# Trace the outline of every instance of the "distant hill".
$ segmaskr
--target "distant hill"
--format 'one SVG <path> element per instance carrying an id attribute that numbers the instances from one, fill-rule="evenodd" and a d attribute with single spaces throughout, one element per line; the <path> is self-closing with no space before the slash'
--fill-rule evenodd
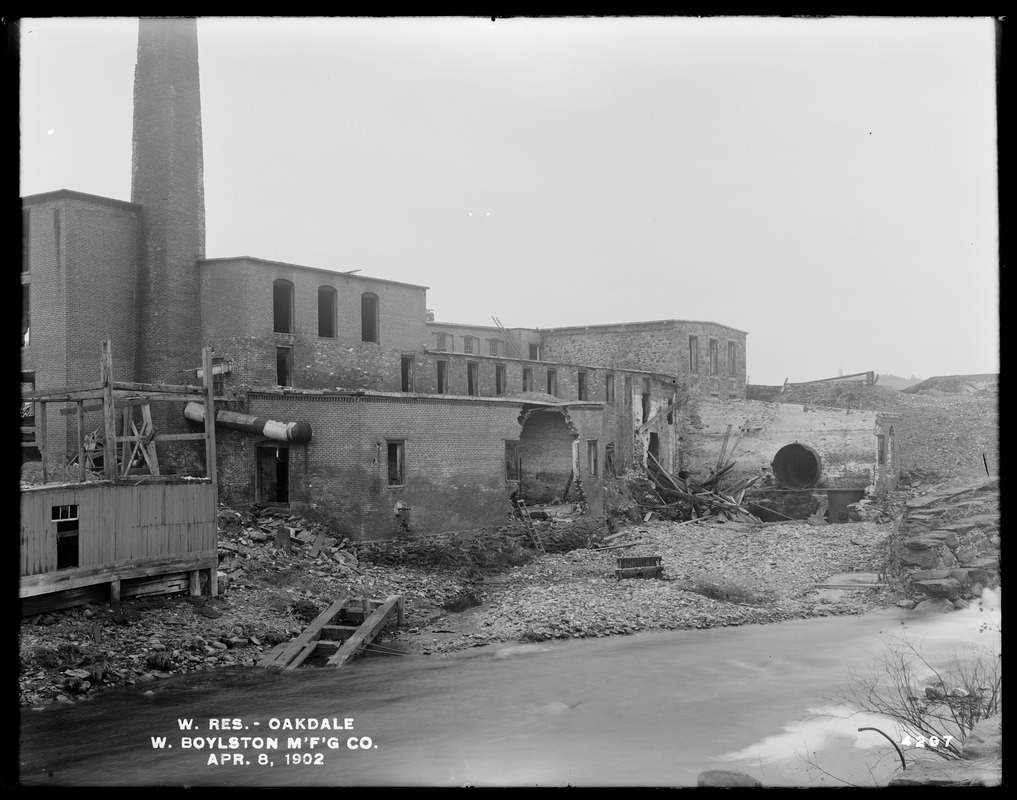
<path id="1" fill-rule="evenodd" d="M 907 394 L 917 394 L 927 392 L 940 392 L 946 394 L 966 394 L 981 395 L 990 394 L 998 391 L 998 374 L 978 374 L 970 375 L 935 376 L 914 385 L 904 390 Z"/>

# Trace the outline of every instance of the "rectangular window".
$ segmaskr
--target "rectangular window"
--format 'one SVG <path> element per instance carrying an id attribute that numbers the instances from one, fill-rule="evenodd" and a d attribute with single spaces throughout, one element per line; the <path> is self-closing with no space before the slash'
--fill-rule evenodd
<path id="1" fill-rule="evenodd" d="M 379 298 L 374 293 L 366 292 L 362 294 L 362 341 L 367 342 L 380 343 L 380 319 Z"/>
<path id="2" fill-rule="evenodd" d="M 588 400 L 588 373 L 584 371 L 578 371 L 578 400 L 583 401 Z"/>
<path id="3" fill-rule="evenodd" d="M 522 373 L 522 392 L 533 392 L 533 373 L 532 368 L 523 368 Z"/>
<path id="4" fill-rule="evenodd" d="M 690 372 L 699 372 L 698 351 L 698 336 L 689 336 L 689 366 Z"/>
<path id="5" fill-rule="evenodd" d="M 21 427 L 35 427 L 35 403 L 30 401 L 22 401 L 20 409 Z M 35 371 L 21 371 L 21 392 L 31 392 L 35 390 Z"/>
<path id="6" fill-rule="evenodd" d="M 519 442 L 513 441 L 505 441 L 505 468 L 506 480 L 511 480 L 515 481 L 520 480 L 521 468 L 519 456 Z"/>
<path id="7" fill-rule="evenodd" d="M 57 569 L 79 567 L 79 538 L 78 505 L 61 505 L 52 507 L 51 519 L 56 522 L 57 558 Z"/>
<path id="8" fill-rule="evenodd" d="M 447 335 L 444 333 L 436 333 L 436 349 L 439 351 L 447 351 Z"/>
<path id="9" fill-rule="evenodd" d="M 448 393 L 448 371 L 449 361 L 437 361 L 437 394 L 444 394 Z"/>
<path id="10" fill-rule="evenodd" d="M 290 281 L 279 279 L 273 282 L 273 331 L 277 333 L 293 333 L 294 287 Z"/>
<path id="11" fill-rule="evenodd" d="M 388 486 L 401 486 L 405 484 L 404 442 L 401 440 L 391 440 L 387 442 L 387 462 Z"/>
<path id="12" fill-rule="evenodd" d="M 489 354 L 492 356 L 499 356 L 500 352 L 500 340 L 492 339 L 489 342 Z"/>
<path id="13" fill-rule="evenodd" d="M 30 285 L 25 282 L 22 286 L 22 330 L 21 347 L 27 347 L 30 343 Z"/>
<path id="14" fill-rule="evenodd" d="M 401 390 L 404 392 L 414 392 L 414 374 L 415 360 L 413 356 L 401 356 Z"/>
<path id="15" fill-rule="evenodd" d="M 594 476 L 598 474 L 598 440 L 588 440 L 588 460 L 587 469 L 588 475 Z"/>
<path id="16" fill-rule="evenodd" d="M 632 401 L 632 380 L 631 376 L 626 376 L 624 379 L 624 406 L 627 408 L 631 407 Z"/>
<path id="17" fill-rule="evenodd" d="M 709 339 L 709 351 L 710 373 L 712 375 L 718 375 L 719 371 L 719 342 L 714 339 Z"/>
<path id="18" fill-rule="evenodd" d="M 529 359 L 535 361 L 540 361 L 540 351 L 539 344 L 535 344 L 531 343 L 529 346 Z"/>
<path id="19" fill-rule="evenodd" d="M 609 404 L 615 404 L 615 375 L 612 373 L 607 373 L 605 377 L 605 402 Z"/>
<path id="20" fill-rule="evenodd" d="M 729 340 L 728 345 L 728 375 L 734 378 L 737 374 L 737 363 L 736 358 L 737 350 L 737 346 L 735 342 Z"/>
<path id="21" fill-rule="evenodd" d="M 470 336 L 463 336 L 463 352 L 471 354 L 473 353 L 473 343 L 474 339 Z"/>
<path id="22" fill-rule="evenodd" d="M 506 393 L 506 367 L 503 365 L 496 365 L 495 372 L 496 392 L 497 396 Z"/>
<path id="23" fill-rule="evenodd" d="M 478 375 L 479 371 L 478 364 L 474 362 L 467 362 L 467 391 L 468 395 L 475 396 L 479 394 L 479 386 Z"/>
<path id="24" fill-rule="evenodd" d="M 615 455 L 615 447 L 613 443 L 605 444 L 605 473 L 612 476 L 616 476 Z"/>
<path id="25" fill-rule="evenodd" d="M 557 371 L 553 369 L 548 369 L 546 376 L 546 393 L 557 397 Z"/>
<path id="26" fill-rule="evenodd" d="M 322 338 L 336 338 L 337 304 L 337 291 L 331 286 L 319 286 L 318 291 L 318 336 Z"/>
<path id="27" fill-rule="evenodd" d="M 281 346 L 276 348 L 277 352 L 277 385 L 286 387 L 293 385 L 292 365 L 292 347 Z"/>

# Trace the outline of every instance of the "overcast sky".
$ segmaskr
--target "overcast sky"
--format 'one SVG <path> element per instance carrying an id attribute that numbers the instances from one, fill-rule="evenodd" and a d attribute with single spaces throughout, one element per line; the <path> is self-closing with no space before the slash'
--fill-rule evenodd
<path id="1" fill-rule="evenodd" d="M 991 18 L 863 19 L 649 18 L 628 19 L 353 19 L 203 18 L 198 20 L 208 257 L 248 255 L 425 285 L 439 321 L 545 327 L 679 318 L 716 321 L 748 332 L 748 375 L 753 384 L 806 380 L 870 370 L 917 376 L 998 371 L 998 222 L 994 27 Z M 136 19 L 24 19 L 21 38 L 22 195 L 68 188 L 129 201 Z"/>

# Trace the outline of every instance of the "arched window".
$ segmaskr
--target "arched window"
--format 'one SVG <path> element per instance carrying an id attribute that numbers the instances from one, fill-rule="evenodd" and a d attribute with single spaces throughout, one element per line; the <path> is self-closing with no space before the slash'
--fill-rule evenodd
<path id="1" fill-rule="evenodd" d="M 289 280 L 278 279 L 273 282 L 273 307 L 274 333 L 294 333 L 294 286 Z"/>
<path id="2" fill-rule="evenodd" d="M 378 296 L 369 292 L 362 293 L 362 341 L 367 342 L 379 342 L 379 303 Z"/>
<path id="3" fill-rule="evenodd" d="M 318 336 L 324 338 L 335 338 L 337 325 L 337 293 L 334 287 L 328 286 L 320 286 L 318 290 Z"/>

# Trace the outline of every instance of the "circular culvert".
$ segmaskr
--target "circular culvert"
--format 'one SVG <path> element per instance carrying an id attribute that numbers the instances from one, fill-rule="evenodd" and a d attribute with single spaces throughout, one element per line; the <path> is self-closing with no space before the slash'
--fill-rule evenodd
<path id="1" fill-rule="evenodd" d="M 819 479 L 822 471 L 822 463 L 820 455 L 813 448 L 796 442 L 786 445 L 779 450 L 774 457 L 771 465 L 776 479 L 783 487 L 791 489 L 807 489 L 815 486 Z"/>

